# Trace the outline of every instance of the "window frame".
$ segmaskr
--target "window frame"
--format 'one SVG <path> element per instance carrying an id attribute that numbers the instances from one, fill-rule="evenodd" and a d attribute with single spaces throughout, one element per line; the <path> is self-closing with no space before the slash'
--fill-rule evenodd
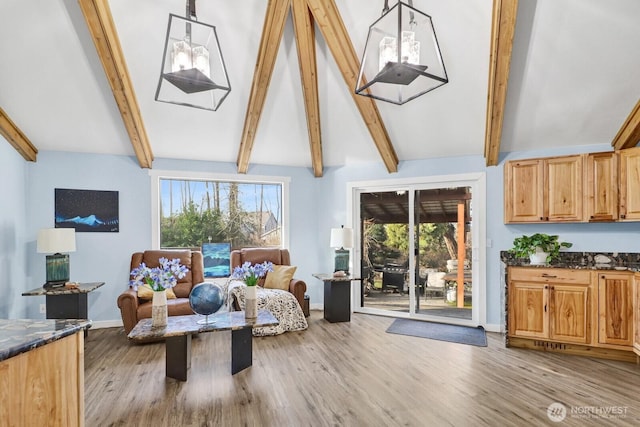
<path id="1" fill-rule="evenodd" d="M 235 182 L 245 184 L 278 184 L 282 186 L 282 221 L 281 228 L 282 232 L 281 241 L 281 248 L 288 249 L 290 233 L 289 228 L 290 184 L 291 178 L 282 176 L 247 175 L 222 173 L 166 170 L 149 170 L 151 185 L 151 249 L 160 249 L 160 183 L 161 178 L 162 179 L 201 181 L 210 181 Z"/>

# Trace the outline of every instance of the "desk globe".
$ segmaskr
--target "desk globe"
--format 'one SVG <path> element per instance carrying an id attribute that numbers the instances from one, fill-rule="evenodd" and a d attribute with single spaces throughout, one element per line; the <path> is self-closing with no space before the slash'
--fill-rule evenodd
<path id="1" fill-rule="evenodd" d="M 189 302 L 192 309 L 195 313 L 205 316 L 205 319 L 199 320 L 197 324 L 211 324 L 216 322 L 208 319 L 208 316 L 218 311 L 224 304 L 224 293 L 221 286 L 217 284 L 206 282 L 194 286 L 189 297 Z"/>

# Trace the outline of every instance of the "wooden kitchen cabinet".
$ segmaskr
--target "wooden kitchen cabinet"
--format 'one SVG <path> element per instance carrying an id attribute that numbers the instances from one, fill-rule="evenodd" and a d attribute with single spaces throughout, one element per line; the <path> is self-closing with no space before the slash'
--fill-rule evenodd
<path id="1" fill-rule="evenodd" d="M 618 151 L 619 161 L 619 175 L 620 220 L 633 221 L 640 220 L 640 147 L 636 147 Z"/>
<path id="2" fill-rule="evenodd" d="M 544 220 L 543 192 L 543 165 L 540 159 L 527 160 L 511 161 L 506 163 L 504 173 L 505 223 L 539 222 Z"/>
<path id="3" fill-rule="evenodd" d="M 512 161 L 505 163 L 505 183 L 504 187 L 505 197 L 505 223 L 548 222 L 579 222 L 583 220 L 583 155 L 568 156 Z"/>
<path id="4" fill-rule="evenodd" d="M 636 355 L 640 356 L 640 288 L 640 273 L 636 273 L 634 277 L 634 315 L 633 319 L 634 329 L 634 341 L 633 345 Z"/>
<path id="5" fill-rule="evenodd" d="M 607 272 L 598 272 L 598 342 L 601 344 L 607 344 L 627 346 L 633 346 L 633 275 L 629 273 Z"/>
<path id="6" fill-rule="evenodd" d="M 509 335 L 514 336 L 536 338 L 548 338 L 549 334 L 549 318 L 547 314 L 548 294 L 549 285 L 540 283 L 522 282 L 515 280 L 510 282 L 509 291 Z"/>
<path id="7" fill-rule="evenodd" d="M 580 343 L 585 344 L 589 343 L 591 338 L 590 334 L 591 330 L 590 325 L 590 288 L 589 284 L 573 285 L 552 284 L 550 287 L 549 297 L 550 311 L 550 331 L 549 338 L 556 341 Z"/>
<path id="8" fill-rule="evenodd" d="M 509 268 L 509 299 L 508 330 L 511 337 L 546 339 L 561 342 L 587 344 L 591 342 L 592 321 L 591 300 L 592 288 L 591 272 L 584 270 L 525 268 Z"/>
<path id="9" fill-rule="evenodd" d="M 619 205 L 618 190 L 618 155 L 614 152 L 589 153 L 585 160 L 585 219 L 590 222 L 603 221 L 614 221 L 618 219 L 618 209 Z"/>

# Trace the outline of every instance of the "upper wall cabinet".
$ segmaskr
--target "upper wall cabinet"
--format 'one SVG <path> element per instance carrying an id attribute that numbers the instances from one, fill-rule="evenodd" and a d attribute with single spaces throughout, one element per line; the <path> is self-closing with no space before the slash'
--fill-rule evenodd
<path id="1" fill-rule="evenodd" d="M 619 151 L 620 175 L 619 185 L 620 199 L 620 220 L 636 221 L 640 220 L 640 147 L 636 147 Z"/>
<path id="2" fill-rule="evenodd" d="M 585 167 L 585 220 L 593 222 L 598 221 L 614 221 L 618 219 L 618 168 L 617 161 L 618 157 L 615 152 L 603 152 L 601 153 L 591 153 L 586 156 Z"/>
<path id="3" fill-rule="evenodd" d="M 504 177 L 504 194 L 505 210 L 504 215 L 506 223 L 513 222 L 536 222 L 544 220 L 543 205 L 543 166 L 541 161 L 537 159 L 529 160 L 510 161 L 505 164 Z"/>
<path id="4" fill-rule="evenodd" d="M 504 173 L 504 223 L 629 221 L 640 221 L 640 147 L 625 150 L 558 157 L 517 160 L 506 162 Z"/>
<path id="5" fill-rule="evenodd" d="M 571 156 L 512 161 L 505 163 L 505 191 L 505 223 L 550 222 L 579 222 L 583 220 L 583 157 L 579 155 Z"/>

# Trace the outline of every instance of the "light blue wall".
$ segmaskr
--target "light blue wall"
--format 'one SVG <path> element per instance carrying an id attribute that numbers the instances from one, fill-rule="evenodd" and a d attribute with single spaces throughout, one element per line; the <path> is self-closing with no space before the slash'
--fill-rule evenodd
<path id="1" fill-rule="evenodd" d="M 76 252 L 70 253 L 70 276 L 72 280 L 82 282 L 104 281 L 106 285 L 89 294 L 89 312 L 93 320 L 112 320 L 120 318 L 116 300 L 119 293 L 125 288 L 131 253 L 150 247 L 151 237 L 150 216 L 150 183 L 147 170 L 140 168 L 135 159 L 123 156 L 98 155 L 58 152 L 40 152 L 37 163 L 29 165 L 28 203 L 28 222 L 27 238 L 28 270 L 27 281 L 32 289 L 45 283 L 45 254 L 36 254 L 36 239 L 39 228 L 54 228 L 54 188 L 119 191 L 119 207 L 121 223 L 119 233 L 76 233 Z M 33 304 L 28 311 L 29 317 L 40 317 L 37 304 Z M 44 297 L 29 297 L 35 300 L 41 298 L 44 303 Z"/>
<path id="2" fill-rule="evenodd" d="M 26 271 L 27 239 L 25 235 L 28 223 L 26 218 L 27 204 L 25 187 L 27 183 L 27 163 L 4 138 L 0 135 L 0 181 L 3 185 L 0 198 L 0 293 L 0 318 L 26 318 L 27 297 L 22 297 L 21 293 L 28 290 L 28 283 L 25 277 Z"/>
<path id="3" fill-rule="evenodd" d="M 487 249 L 487 324 L 501 324 L 502 292 L 500 277 L 499 251 L 510 248 L 514 238 L 524 233 L 545 232 L 560 235 L 562 240 L 574 242 L 574 251 L 616 251 L 639 252 L 640 223 L 527 225 L 503 225 L 503 160 L 508 159 L 537 157 L 609 150 L 607 145 L 574 148 L 504 154 L 499 166 L 486 168 L 482 156 L 430 159 L 418 161 L 401 162 L 398 173 L 388 174 L 382 163 L 352 165 L 345 167 L 327 167 L 321 179 L 314 178 L 310 168 L 255 165 L 250 167 L 249 175 L 290 176 L 290 247 L 293 264 L 298 266 L 296 277 L 306 280 L 312 305 L 323 304 L 322 283 L 312 277 L 312 273 L 330 271 L 333 265 L 333 251 L 329 246 L 329 229 L 350 222 L 346 210 L 348 182 L 484 172 L 487 178 L 487 237 L 493 243 Z M 3 171 L 4 182 L 18 182 L 11 200 L 22 200 L 26 221 L 17 214 L 8 215 L 3 211 L 0 215 L 0 222 L 3 226 L 3 245 L 7 246 L 4 235 L 15 233 L 14 246 L 23 248 L 22 260 L 26 259 L 26 273 L 8 283 L 22 283 L 20 290 L 39 286 L 44 280 L 44 255 L 35 252 L 35 241 L 38 228 L 53 227 L 54 188 L 69 188 L 120 191 L 120 233 L 77 233 L 77 251 L 71 254 L 71 276 L 76 281 L 105 281 L 106 285 L 89 295 L 90 312 L 94 321 L 116 321 L 120 319 L 116 303 L 117 296 L 127 285 L 130 253 L 151 247 L 150 179 L 147 170 L 140 168 L 133 157 L 51 152 L 40 153 L 36 164 L 27 164 L 9 148 L 3 148 L 12 157 Z M 154 170 L 182 170 L 233 174 L 236 170 L 235 164 L 163 159 L 154 161 Z M 31 317 L 39 317 L 37 297 L 29 297 L 29 308 L 25 314 Z M 11 286 L 13 296 L 7 304 L 23 303 L 27 299 Z M 3 248 L 2 261 L 6 263 L 5 251 L 18 258 L 19 248 L 8 251 Z"/>

